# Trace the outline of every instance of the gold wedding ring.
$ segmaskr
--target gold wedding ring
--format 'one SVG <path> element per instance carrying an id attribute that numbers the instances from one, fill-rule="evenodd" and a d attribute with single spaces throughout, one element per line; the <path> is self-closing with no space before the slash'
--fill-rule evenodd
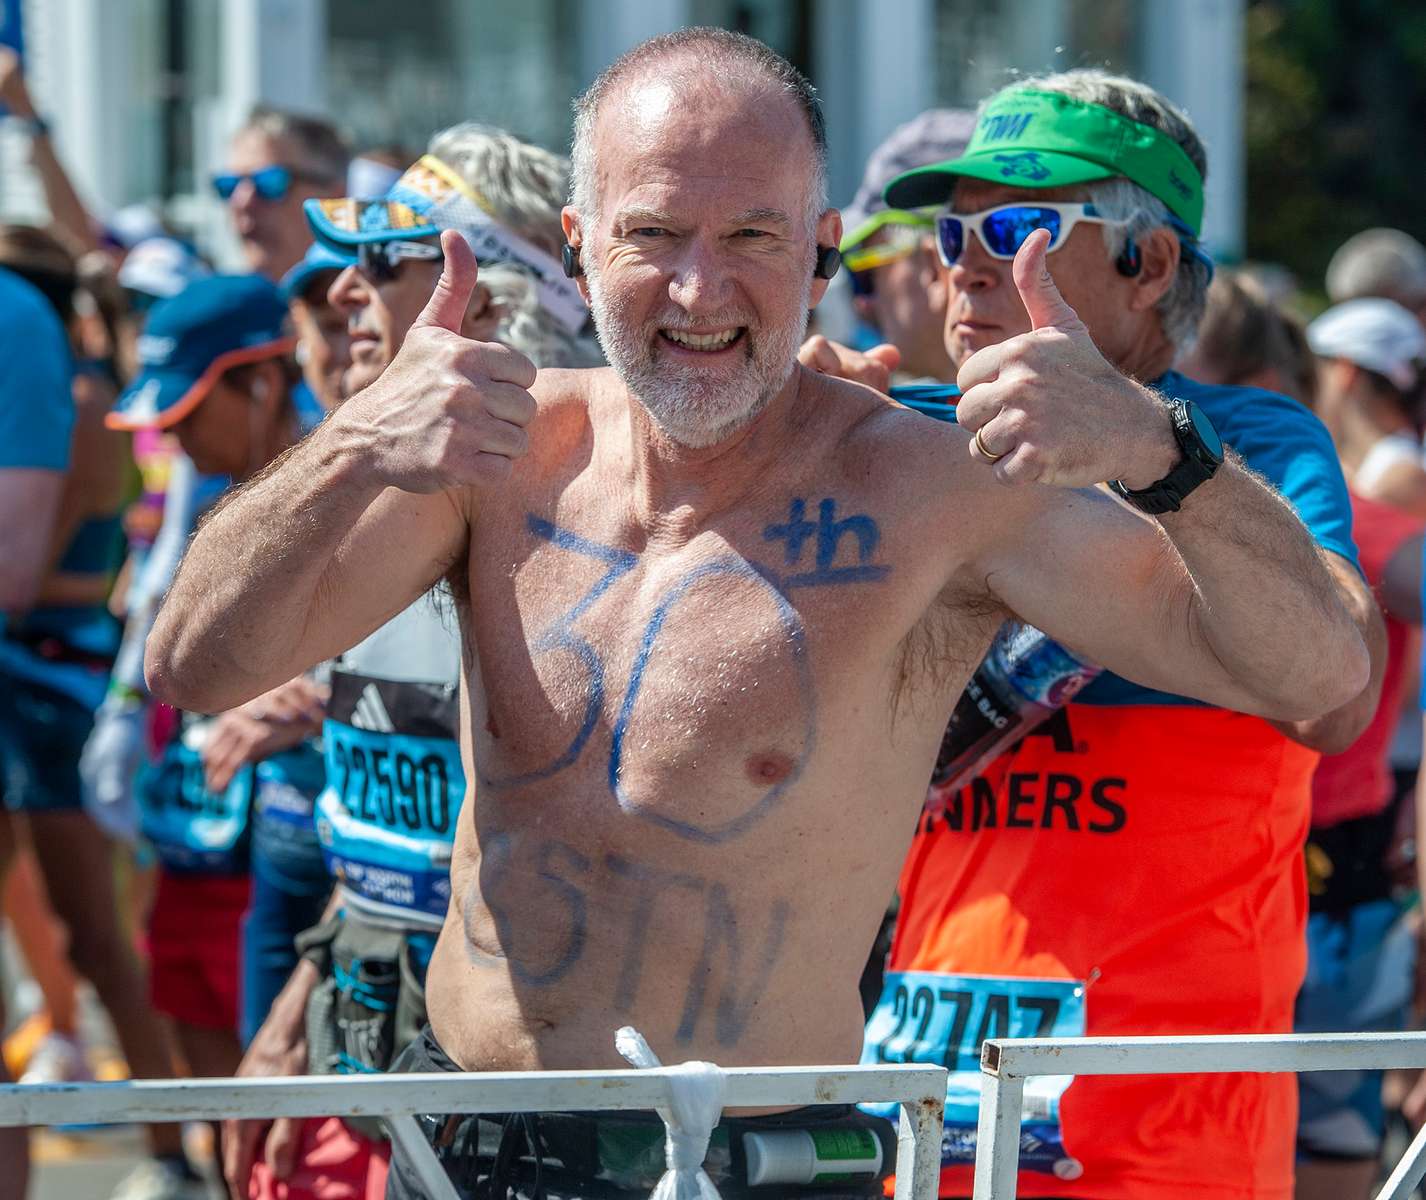
<path id="1" fill-rule="evenodd" d="M 974 435 L 974 445 L 978 452 L 988 461 L 993 463 L 1004 457 L 1005 453 L 994 453 L 989 450 L 983 440 L 983 429 L 977 429 Z"/>

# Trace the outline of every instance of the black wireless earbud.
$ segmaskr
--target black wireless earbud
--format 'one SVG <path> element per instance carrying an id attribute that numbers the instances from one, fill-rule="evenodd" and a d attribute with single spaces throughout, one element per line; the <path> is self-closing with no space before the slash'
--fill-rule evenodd
<path id="1" fill-rule="evenodd" d="M 1116 270 L 1123 276 L 1130 278 L 1137 276 L 1142 268 L 1142 261 L 1140 252 L 1135 240 L 1131 237 L 1126 240 L 1124 249 L 1115 261 Z"/>
<path id="2" fill-rule="evenodd" d="M 582 268 L 579 256 L 579 250 L 567 242 L 561 248 L 561 262 L 565 275 L 570 278 L 574 278 L 582 274 Z"/>

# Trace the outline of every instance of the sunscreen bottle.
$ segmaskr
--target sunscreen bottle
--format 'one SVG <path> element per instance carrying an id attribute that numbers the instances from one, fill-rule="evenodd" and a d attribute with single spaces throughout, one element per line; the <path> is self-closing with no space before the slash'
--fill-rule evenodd
<path id="1" fill-rule="evenodd" d="M 749 1185 L 825 1183 L 847 1181 L 860 1176 L 877 1176 L 882 1168 L 883 1154 L 882 1142 L 871 1130 L 864 1128 L 827 1128 L 829 1129 L 746 1133 L 743 1137 Z"/>

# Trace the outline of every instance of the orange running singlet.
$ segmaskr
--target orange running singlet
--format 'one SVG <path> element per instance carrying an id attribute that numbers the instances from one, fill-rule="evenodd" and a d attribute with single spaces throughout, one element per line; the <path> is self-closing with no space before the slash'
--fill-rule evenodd
<path id="1" fill-rule="evenodd" d="M 902 902 L 883 1007 L 870 1025 L 884 1036 L 863 1057 L 975 1060 L 977 1037 L 1079 1029 L 1089 1035 L 1290 1032 L 1294 999 L 1304 970 L 1305 879 L 1301 860 L 1316 753 L 1291 742 L 1261 719 L 1190 705 L 1107 707 L 1072 703 L 960 792 L 930 800 L 900 880 Z M 1019 1195 L 1128 1200 L 1222 1197 L 1289 1200 L 1297 1093 L 1292 1075 L 1088 1077 L 1072 1082 L 1057 1103 L 1064 1150 L 1059 1169 L 1021 1170 Z M 943 1171 L 942 1195 L 970 1195 L 973 1175 L 965 1165 Z"/>

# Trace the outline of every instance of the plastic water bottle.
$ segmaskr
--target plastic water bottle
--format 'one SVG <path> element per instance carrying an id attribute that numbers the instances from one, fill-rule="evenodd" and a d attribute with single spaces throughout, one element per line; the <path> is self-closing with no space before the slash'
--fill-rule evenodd
<path id="1" fill-rule="evenodd" d="M 946 729 L 930 785 L 938 791 L 950 791 L 962 786 L 981 768 L 1044 721 L 1101 672 L 1101 667 L 1085 663 L 1034 626 L 1012 621 L 1000 627 L 985 658 L 967 684 Z"/>

